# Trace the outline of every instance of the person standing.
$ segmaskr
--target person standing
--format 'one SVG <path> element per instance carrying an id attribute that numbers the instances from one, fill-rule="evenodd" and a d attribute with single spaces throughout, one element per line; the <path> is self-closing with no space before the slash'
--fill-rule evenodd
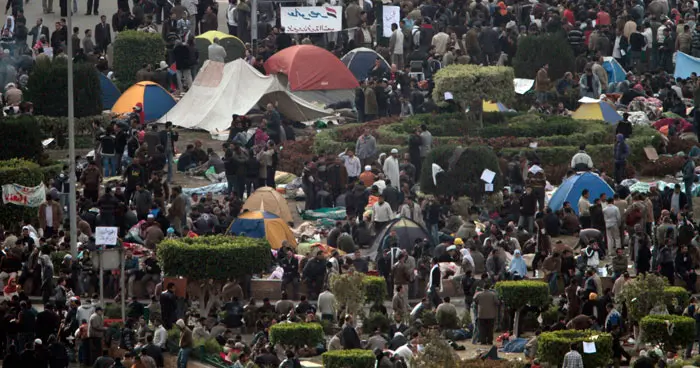
<path id="1" fill-rule="evenodd" d="M 439 294 L 442 290 L 442 281 L 441 272 L 438 259 L 434 257 L 431 262 L 432 266 L 429 275 L 429 279 L 427 287 L 427 291 L 429 299 L 433 307 L 436 308 L 442 301 Z"/>
<path id="2" fill-rule="evenodd" d="M 498 311 L 498 298 L 495 292 L 489 285 L 485 285 L 484 290 L 479 293 L 475 296 L 474 301 L 477 307 L 478 318 L 479 344 L 493 345 L 493 336 L 495 321 Z"/>
<path id="3" fill-rule="evenodd" d="M 282 259 L 281 264 L 283 271 L 281 290 L 284 292 L 288 284 L 292 284 L 293 289 L 292 298 L 293 300 L 297 300 L 298 296 L 298 292 L 300 279 L 299 268 L 299 262 L 296 258 L 293 251 L 289 248 L 286 253 L 286 257 Z"/>
<path id="4" fill-rule="evenodd" d="M 694 182 L 696 178 L 695 171 L 695 163 L 692 157 L 688 155 L 684 164 L 682 168 L 682 172 L 685 192 L 687 200 L 687 205 L 691 213 L 693 205 L 692 200 L 692 187 Z"/>
<path id="5" fill-rule="evenodd" d="M 584 367 L 582 358 L 580 354 L 577 350 L 577 344 L 573 342 L 570 346 L 570 351 L 565 354 L 563 362 L 562 368 L 582 368 Z"/>
<path id="6" fill-rule="evenodd" d="M 370 129 L 365 129 L 363 135 L 359 137 L 356 143 L 355 152 L 357 156 L 362 162 L 363 165 L 371 165 L 377 153 L 376 143 L 376 139 L 371 134 Z"/>
<path id="7" fill-rule="evenodd" d="M 50 193 L 46 197 L 46 201 L 40 205 L 38 211 L 39 225 L 43 232 L 43 236 L 48 239 L 52 237 L 56 233 L 57 233 L 63 221 L 63 211 L 59 203 L 53 200 Z"/>
<path id="8" fill-rule="evenodd" d="M 625 178 L 625 170 L 627 157 L 628 157 L 630 152 L 629 147 L 625 141 L 625 137 L 621 134 L 617 134 L 616 138 L 616 142 L 614 148 L 614 173 L 615 183 L 618 184 Z"/>
<path id="9" fill-rule="evenodd" d="M 390 156 L 385 159 L 383 166 L 383 171 L 386 176 L 390 181 L 392 186 L 396 188 L 400 188 L 400 175 L 399 168 L 398 151 L 396 148 L 392 148 Z"/>
<path id="10" fill-rule="evenodd" d="M 396 65 L 400 68 L 404 68 L 404 57 L 403 59 L 404 45 L 403 43 L 404 39 L 404 35 L 402 31 L 396 23 L 392 23 L 391 26 L 392 33 L 390 39 L 390 44 L 389 49 L 391 52 L 391 56 L 392 64 Z"/>
<path id="11" fill-rule="evenodd" d="M 589 200 L 590 194 L 588 189 L 584 189 L 578 202 L 579 218 L 581 225 L 581 229 L 587 229 L 591 227 L 591 220 L 590 209 L 591 205 Z"/>
<path id="12" fill-rule="evenodd" d="M 545 64 L 537 73 L 536 77 L 535 84 L 536 97 L 538 102 L 543 103 L 547 102 L 548 96 L 549 91 L 551 87 L 551 81 L 548 75 L 548 71 L 549 65 Z"/>
<path id="13" fill-rule="evenodd" d="M 107 51 L 107 47 L 112 43 L 111 34 L 111 29 L 110 25 L 106 21 L 107 19 L 105 15 L 100 15 L 100 22 L 95 27 L 94 33 L 96 49 L 95 50 L 96 53 L 104 53 Z M 100 0 L 94 0 L 98 2 Z M 97 11 L 94 12 L 97 13 Z"/>
<path id="14" fill-rule="evenodd" d="M 193 338 L 192 331 L 187 327 L 183 319 L 177 319 L 176 325 L 181 329 L 181 335 L 179 343 L 179 350 L 177 358 L 177 368 L 187 368 L 188 358 L 189 360 L 189 355 L 193 346 Z"/>
<path id="15" fill-rule="evenodd" d="M 88 324 L 88 330 L 89 348 L 87 362 L 90 367 L 93 363 L 97 358 L 102 350 L 102 342 L 106 328 L 104 327 L 103 310 L 101 306 L 96 306 L 94 313 L 90 317 Z"/>
<path id="16" fill-rule="evenodd" d="M 354 155 L 354 151 L 345 149 L 346 150 L 338 156 L 343 160 L 346 170 L 348 179 L 348 183 L 354 184 L 358 179 L 361 173 L 362 165 L 359 158 Z"/>
<path id="17" fill-rule="evenodd" d="M 393 219 L 395 215 L 389 203 L 385 201 L 383 194 L 378 194 L 378 200 L 372 207 L 372 222 L 376 235 L 380 234 L 381 230 Z"/>
<path id="18" fill-rule="evenodd" d="M 612 197 L 607 199 L 607 206 L 603 210 L 604 219 L 605 223 L 608 247 L 608 254 L 612 255 L 615 253 L 615 249 L 622 247 L 620 235 L 620 226 L 622 222 L 621 215 L 618 207 L 614 205 L 614 200 Z"/>
<path id="19" fill-rule="evenodd" d="M 419 177 L 422 169 L 422 163 L 427 155 L 431 151 L 432 145 L 432 134 L 428 129 L 426 124 L 421 124 L 420 129 L 421 144 L 420 149 L 420 164 L 416 168 L 417 177 Z"/>
<path id="20" fill-rule="evenodd" d="M 166 291 L 162 292 L 160 296 L 160 301 L 161 311 L 163 326 L 168 330 L 170 329 L 176 320 L 177 302 L 177 298 L 175 294 L 175 284 L 171 282 L 167 284 Z"/>
<path id="21" fill-rule="evenodd" d="M 224 63 L 227 56 L 226 50 L 220 45 L 220 41 L 218 37 L 215 37 L 212 44 L 208 46 L 208 52 L 209 60 Z"/>

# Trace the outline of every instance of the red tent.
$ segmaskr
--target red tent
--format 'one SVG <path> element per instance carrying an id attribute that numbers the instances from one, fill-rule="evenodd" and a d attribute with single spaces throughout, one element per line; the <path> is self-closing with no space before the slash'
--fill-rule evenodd
<path id="1" fill-rule="evenodd" d="M 311 45 L 300 45 L 287 48 L 271 56 L 264 64 L 265 71 L 270 75 L 280 73 L 287 75 L 289 86 L 292 91 L 327 90 L 334 90 L 353 89 L 359 86 L 358 82 L 348 68 L 332 53 L 322 48 Z"/>

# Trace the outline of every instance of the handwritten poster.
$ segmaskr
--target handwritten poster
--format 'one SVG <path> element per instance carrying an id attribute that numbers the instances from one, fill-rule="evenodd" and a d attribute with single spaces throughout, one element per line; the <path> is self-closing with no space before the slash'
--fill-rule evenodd
<path id="1" fill-rule="evenodd" d="M 95 233 L 95 245 L 116 245 L 118 238 L 118 227 L 101 227 L 97 226 Z"/>
<path id="2" fill-rule="evenodd" d="M 27 187 L 16 184 L 8 184 L 2 185 L 2 189 L 3 203 L 6 204 L 10 203 L 12 204 L 30 207 L 38 207 L 46 200 L 46 188 L 43 183 L 35 187 Z"/>
<path id="3" fill-rule="evenodd" d="M 281 24 L 285 29 L 285 33 L 320 33 L 337 32 L 342 30 L 342 16 L 343 12 L 341 6 L 307 6 L 305 7 L 281 7 Z"/>
<path id="4" fill-rule="evenodd" d="M 391 37 L 392 31 L 391 26 L 394 22 L 398 26 L 401 19 L 400 16 L 400 6 L 388 6 L 384 5 L 383 8 L 383 37 Z"/>

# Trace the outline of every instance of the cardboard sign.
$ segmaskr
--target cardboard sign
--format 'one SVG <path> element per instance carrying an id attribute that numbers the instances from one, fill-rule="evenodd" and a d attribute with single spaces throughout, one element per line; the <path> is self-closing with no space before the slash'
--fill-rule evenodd
<path id="1" fill-rule="evenodd" d="M 114 246 L 117 245 L 118 237 L 118 233 L 119 227 L 105 227 L 97 226 L 95 233 L 95 245 L 110 245 Z"/>

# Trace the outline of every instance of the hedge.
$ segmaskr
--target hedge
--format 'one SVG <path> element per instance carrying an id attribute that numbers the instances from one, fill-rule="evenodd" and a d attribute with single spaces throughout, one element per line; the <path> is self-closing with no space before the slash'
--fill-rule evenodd
<path id="1" fill-rule="evenodd" d="M 144 64 L 149 64 L 154 65 L 165 59 L 165 44 L 162 36 L 158 33 L 150 33 L 134 31 L 125 31 L 119 33 L 114 41 L 113 48 L 114 61 L 111 63 L 114 67 L 115 76 L 121 86 L 130 86 L 136 82 L 136 72 L 142 68 Z"/>
<path id="2" fill-rule="evenodd" d="M 376 330 L 379 329 L 381 333 L 388 333 L 389 331 L 391 322 L 387 316 L 382 313 L 374 312 L 369 315 L 368 317 L 363 319 L 362 327 L 364 331 L 371 334 Z"/>
<path id="3" fill-rule="evenodd" d="M 558 33 L 556 34 L 546 34 L 535 36 L 526 36 L 519 39 L 516 54 L 513 59 L 513 66 L 516 78 L 522 78 L 535 79 L 537 73 L 545 64 L 549 65 L 548 75 L 552 81 L 552 87 L 554 87 L 554 81 L 562 77 L 565 73 L 574 69 L 575 58 L 566 37 Z"/>
<path id="4" fill-rule="evenodd" d="M 363 284 L 365 288 L 366 302 L 374 304 L 382 304 L 385 300 L 387 295 L 386 282 L 384 278 L 379 276 L 366 276 L 363 280 Z"/>
<path id="5" fill-rule="evenodd" d="M 182 276 L 192 280 L 225 280 L 229 278 L 234 278 L 261 272 L 267 269 L 271 263 L 271 253 L 269 243 L 264 239 L 256 239 L 245 237 L 215 236 L 174 239 L 166 240 L 157 245 L 157 255 L 163 271 L 167 276 Z"/>
<path id="6" fill-rule="evenodd" d="M 607 366 L 612 357 L 612 337 L 610 334 L 591 330 L 561 330 L 553 332 L 545 332 L 541 333 L 538 339 L 537 357 L 541 362 L 545 362 L 555 366 L 561 366 L 566 353 L 570 351 L 570 344 L 577 343 L 582 356 L 585 368 L 595 368 Z M 582 353 L 582 341 L 594 341 L 596 346 L 596 354 L 586 354 Z"/>
<path id="7" fill-rule="evenodd" d="M 0 121 L 0 160 L 8 160 L 18 158 L 38 162 L 42 161 L 42 155 L 43 149 L 41 139 L 41 135 L 37 134 L 39 127 L 35 120 L 32 116 L 3 117 Z"/>
<path id="8" fill-rule="evenodd" d="M 513 80 L 515 76 L 512 68 L 499 66 L 458 65 L 454 64 L 441 69 L 435 74 L 434 79 L 433 99 L 437 102 L 445 101 L 444 95 L 448 92 L 452 94 L 455 101 L 465 104 L 470 104 L 475 101 L 487 100 L 508 103 L 512 101 L 515 95 L 513 85 Z"/>
<path id="9" fill-rule="evenodd" d="M 642 336 L 645 342 L 663 345 L 664 351 L 670 351 L 678 346 L 684 347 L 695 339 L 695 319 L 691 317 L 674 315 L 648 315 L 641 319 L 640 325 L 643 332 Z"/>
<path id="10" fill-rule="evenodd" d="M 27 93 L 26 100 L 32 101 L 34 105 L 34 111 L 35 115 L 58 116 L 68 116 L 68 96 L 67 61 L 59 58 L 52 61 L 40 61 L 36 63 L 31 73 L 27 86 Z M 74 63 L 74 117 L 82 117 L 101 114 L 102 110 L 101 88 L 97 69 L 91 63 Z"/>
<path id="11" fill-rule="evenodd" d="M 66 116 L 55 117 L 51 116 L 35 115 L 34 117 L 42 134 L 41 139 L 54 138 L 58 148 L 68 148 L 68 120 Z M 88 137 L 91 141 L 93 130 L 92 125 L 93 121 L 99 121 L 103 127 L 111 121 L 111 117 L 107 115 L 95 115 L 74 119 L 74 125 L 76 137 Z"/>
<path id="12" fill-rule="evenodd" d="M 690 294 L 685 288 L 681 287 L 672 286 L 664 287 L 664 294 L 667 298 L 667 305 L 669 312 L 673 312 L 678 310 L 682 310 L 688 305 L 690 298 Z"/>
<path id="13" fill-rule="evenodd" d="M 540 281 L 533 281 L 521 280 L 519 281 L 500 281 L 496 283 L 495 288 L 499 298 L 509 307 L 523 306 L 527 305 L 535 307 L 544 307 L 550 303 L 550 295 L 547 283 Z"/>
<path id="14" fill-rule="evenodd" d="M 0 161 L 0 185 L 9 184 L 18 184 L 23 186 L 32 187 L 42 184 L 43 174 L 38 164 L 20 159 L 11 159 L 13 160 Z M 22 221 L 36 219 L 37 215 L 37 208 L 27 207 L 10 204 L 0 203 L 0 221 L 6 228 L 6 230 L 13 230 L 19 228 Z"/>
<path id="15" fill-rule="evenodd" d="M 58 162 L 48 165 L 40 167 L 42 173 L 43 181 L 48 184 L 51 180 L 56 178 L 63 170 L 64 163 Z"/>
<path id="16" fill-rule="evenodd" d="M 269 327 L 269 332 L 270 342 L 274 345 L 280 344 L 284 346 L 289 346 L 300 347 L 307 346 L 312 347 L 320 343 L 324 342 L 324 334 L 322 325 L 318 323 L 279 323 Z"/>
<path id="17" fill-rule="evenodd" d="M 336 350 L 323 353 L 322 357 L 323 367 L 326 368 L 375 368 L 376 358 L 371 350 L 352 349 L 354 350 Z"/>

